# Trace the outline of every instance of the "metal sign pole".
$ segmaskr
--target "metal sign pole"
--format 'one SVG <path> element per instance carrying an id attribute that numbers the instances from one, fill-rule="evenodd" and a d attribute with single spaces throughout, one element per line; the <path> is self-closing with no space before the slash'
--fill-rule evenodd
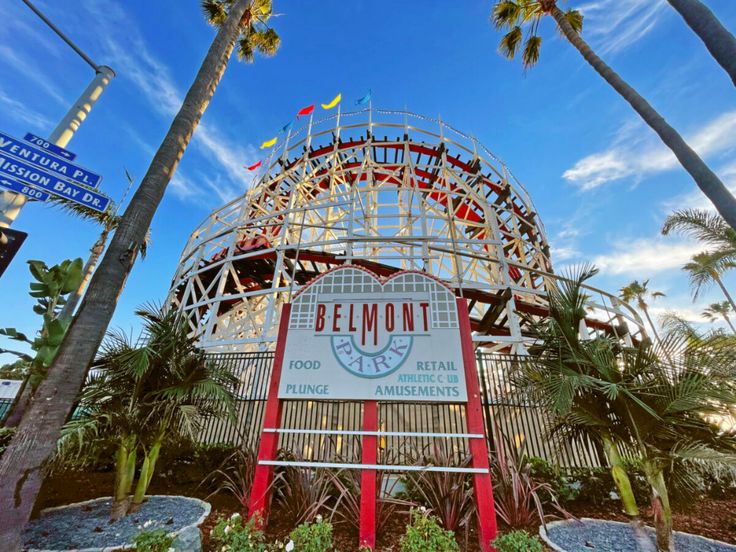
<path id="1" fill-rule="evenodd" d="M 115 76 L 114 70 L 106 66 L 101 66 L 96 69 L 96 74 L 92 81 L 50 135 L 49 142 L 64 148 L 69 142 L 74 134 L 79 128 L 106 87 Z M 21 194 L 8 191 L 0 195 L 0 228 L 9 228 L 16 219 L 27 201 L 27 197 Z"/>

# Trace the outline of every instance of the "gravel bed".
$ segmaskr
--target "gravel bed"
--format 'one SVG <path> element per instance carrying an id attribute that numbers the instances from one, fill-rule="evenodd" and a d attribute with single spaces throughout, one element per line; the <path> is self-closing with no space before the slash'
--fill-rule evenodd
<path id="1" fill-rule="evenodd" d="M 158 495 L 149 497 L 138 512 L 127 516 L 113 523 L 109 521 L 111 498 L 103 498 L 62 507 L 44 510 L 40 517 L 30 522 L 24 534 L 25 549 L 46 550 L 70 550 L 99 549 L 129 546 L 133 537 L 143 529 L 151 531 L 162 528 L 169 532 L 176 532 L 189 525 L 199 525 L 209 513 L 211 507 L 205 502 L 187 497 Z"/>
<path id="2" fill-rule="evenodd" d="M 637 544 L 632 527 L 626 523 L 589 519 L 585 518 L 579 521 L 572 520 L 558 521 L 547 524 L 547 533 L 540 527 L 540 534 L 545 542 L 556 551 L 567 552 L 620 552 L 625 551 L 638 552 L 642 549 Z M 675 551 L 680 552 L 736 552 L 736 546 L 686 533 L 674 532 Z M 655 542 L 655 534 L 652 528 L 647 527 L 646 530 L 653 546 Z"/>

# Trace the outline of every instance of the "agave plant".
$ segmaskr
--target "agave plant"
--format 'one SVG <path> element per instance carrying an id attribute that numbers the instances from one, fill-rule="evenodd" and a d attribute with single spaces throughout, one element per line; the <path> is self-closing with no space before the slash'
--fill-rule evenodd
<path id="1" fill-rule="evenodd" d="M 90 449 L 113 443 L 115 447 L 115 485 L 111 518 L 115 520 L 138 509 L 143 502 L 155 470 L 161 449 L 169 443 L 194 438 L 207 416 L 226 417 L 232 415 L 232 391 L 236 380 L 225 368 L 211 362 L 190 336 L 187 321 L 177 313 L 147 306 L 135 313 L 143 319 L 142 337 L 134 341 L 122 332 L 110 332 L 93 367 L 92 375 L 82 391 L 79 402 L 80 416 L 65 426 L 59 446 L 61 458 L 90 453 Z M 139 453 L 143 458 L 139 466 Z"/>

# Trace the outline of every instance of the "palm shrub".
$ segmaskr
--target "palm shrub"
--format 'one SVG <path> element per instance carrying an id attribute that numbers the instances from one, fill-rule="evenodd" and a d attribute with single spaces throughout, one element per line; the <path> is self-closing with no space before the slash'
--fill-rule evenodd
<path id="1" fill-rule="evenodd" d="M 143 321 L 142 335 L 135 341 L 122 332 L 111 332 L 94 364 L 92 373 L 80 396 L 79 403 L 80 416 L 65 426 L 59 446 L 59 453 L 62 458 L 72 458 L 112 443 L 115 448 L 115 484 L 111 519 L 115 520 L 138 509 L 143 502 L 155 470 L 162 447 L 187 439 L 193 439 L 205 418 L 232 416 L 232 390 L 236 381 L 230 372 L 209 360 L 190 335 L 187 320 L 178 313 L 147 306 L 135 312 Z"/>
<path id="2" fill-rule="evenodd" d="M 314 521 L 320 513 L 324 509 L 335 499 L 335 490 L 332 473 L 327 469 L 313 469 L 294 466 L 287 466 L 276 473 L 273 483 L 275 503 L 280 507 L 282 513 L 291 523 L 298 524 Z M 303 460 L 297 456 L 293 456 L 289 459 Z"/>
<path id="3" fill-rule="evenodd" d="M 628 450 L 638 457 L 650 487 L 659 549 L 668 551 L 672 533 L 671 510 L 666 480 L 687 488 L 692 474 L 721 465 L 733 465 L 736 442 L 733 435 L 725 433 L 712 422 L 729 415 L 736 401 L 736 350 L 731 339 L 694 339 L 689 335 L 667 335 L 656 347 L 647 341 L 634 348 L 623 347 L 617 339 L 606 337 L 582 340 L 577 332 L 584 313 L 581 284 L 597 272 L 594 268 L 584 267 L 548 290 L 550 317 L 542 322 L 531 322 L 538 343 L 529 351 L 534 355 L 512 379 L 519 390 L 530 395 L 553 418 L 552 435 L 563 440 L 589 439 L 603 448 L 626 513 L 633 517 L 638 517 L 638 509 L 626 465 L 619 451 Z"/>

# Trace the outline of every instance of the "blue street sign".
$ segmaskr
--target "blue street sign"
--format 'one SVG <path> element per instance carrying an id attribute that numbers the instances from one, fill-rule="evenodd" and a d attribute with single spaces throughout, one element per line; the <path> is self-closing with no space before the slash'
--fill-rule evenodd
<path id="1" fill-rule="evenodd" d="M 49 197 L 49 193 L 37 189 L 33 187 L 16 181 L 11 179 L 4 178 L 0 178 L 0 186 L 1 186 L 10 190 L 24 195 L 32 199 L 43 202 L 47 201 Z"/>
<path id="2" fill-rule="evenodd" d="M 104 212 L 110 204 L 110 198 L 79 185 L 65 181 L 47 173 L 31 165 L 7 156 L 0 156 L 0 177 L 8 177 L 17 179 L 52 193 L 57 196 L 64 198 L 99 212 Z"/>
<path id="3" fill-rule="evenodd" d="M 0 131 L 0 152 L 34 165 L 44 171 L 51 172 L 60 177 L 66 178 L 88 187 L 97 188 L 102 180 L 101 176 L 77 165 L 68 162 L 48 152 L 30 145 L 23 141 L 12 137 Z"/>
<path id="4" fill-rule="evenodd" d="M 69 161 L 72 161 L 76 158 L 76 154 L 67 150 L 31 133 L 26 133 L 23 139 L 28 142 L 44 149 L 59 156 L 63 157 Z"/>

